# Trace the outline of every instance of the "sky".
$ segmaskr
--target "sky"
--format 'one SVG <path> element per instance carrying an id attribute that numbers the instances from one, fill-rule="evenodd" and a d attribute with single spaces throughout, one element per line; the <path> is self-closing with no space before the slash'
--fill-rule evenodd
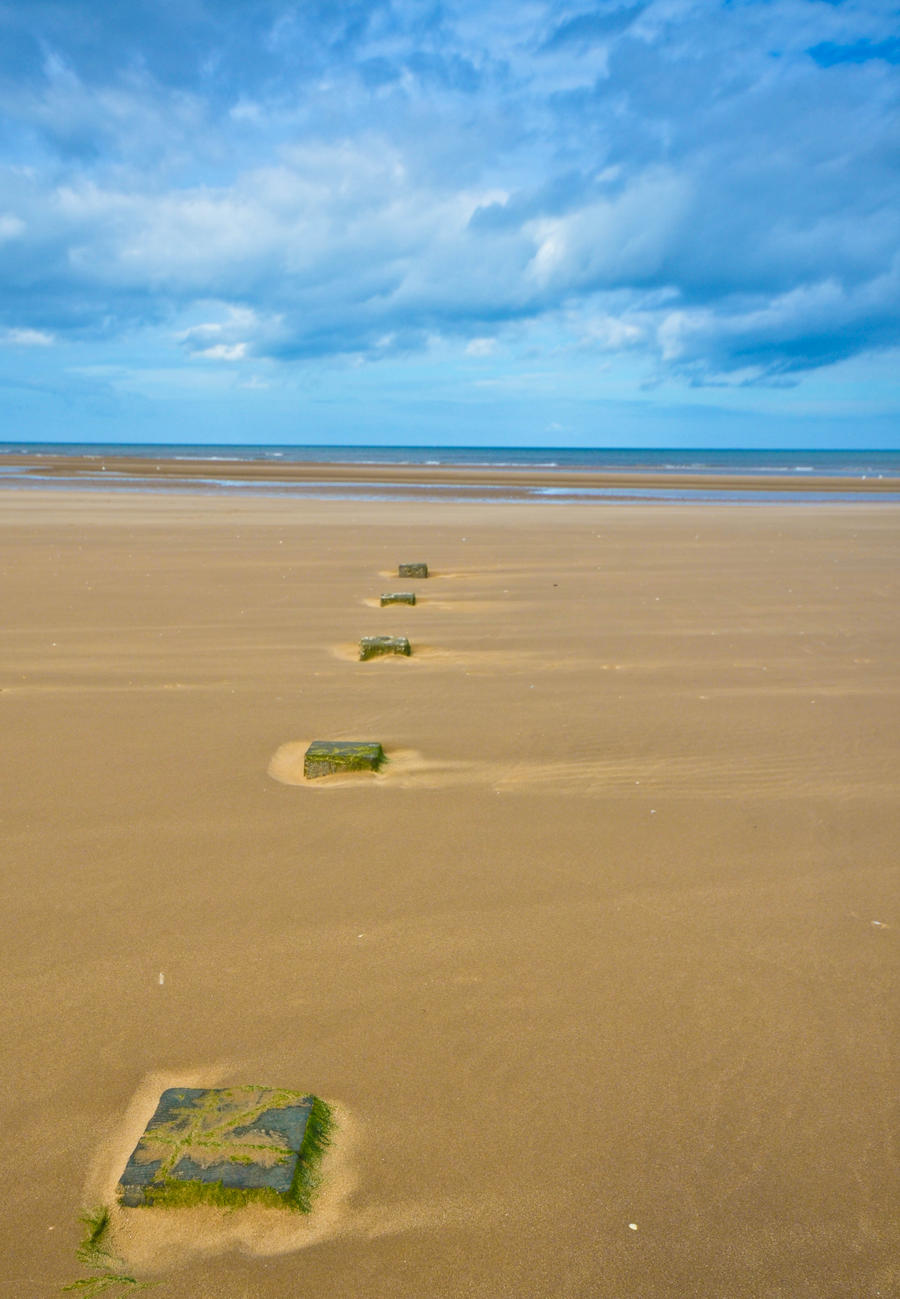
<path id="1" fill-rule="evenodd" d="M 0 0 L 0 440 L 427 445 L 900 447 L 900 3 L 878 0 L 355 0 Z"/>

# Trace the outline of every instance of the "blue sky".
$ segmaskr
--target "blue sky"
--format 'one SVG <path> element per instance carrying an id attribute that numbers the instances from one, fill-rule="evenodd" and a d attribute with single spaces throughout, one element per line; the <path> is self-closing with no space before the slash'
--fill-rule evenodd
<path id="1" fill-rule="evenodd" d="M 431 4 L 426 0 L 0 0 L 0 439 L 581 445 L 900 446 L 900 104 L 900 6 L 883 0 L 462 0 Z"/>

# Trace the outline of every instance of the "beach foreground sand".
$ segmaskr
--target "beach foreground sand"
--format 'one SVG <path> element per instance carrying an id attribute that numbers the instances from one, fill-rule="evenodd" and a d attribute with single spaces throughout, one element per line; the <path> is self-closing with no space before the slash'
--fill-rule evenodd
<path id="1" fill-rule="evenodd" d="M 22 491 L 0 495 L 3 904 L 2 1293 L 32 1299 L 89 1274 L 76 1260 L 80 1213 L 108 1195 L 163 1087 L 250 1084 L 314 1091 L 337 1105 L 340 1127 L 321 1201 L 308 1222 L 273 1212 L 132 1211 L 117 1218 L 115 1250 L 134 1276 L 158 1282 L 159 1298 L 283 1299 L 284 1295 L 792 1299 L 897 1295 L 900 1277 L 893 1211 L 891 979 L 897 947 L 900 512 L 888 505 L 734 507 L 299 501 L 286 498 Z M 392 760 L 380 775 L 303 784 L 299 759 L 311 738 L 380 739 Z M 375 606 L 400 561 L 424 559 L 432 567 L 416 608 Z M 359 636 L 408 634 L 413 657 L 354 661 Z"/>

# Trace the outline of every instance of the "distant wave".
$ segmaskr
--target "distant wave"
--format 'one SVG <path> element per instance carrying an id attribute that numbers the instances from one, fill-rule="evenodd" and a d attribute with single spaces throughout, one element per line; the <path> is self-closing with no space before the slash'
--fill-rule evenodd
<path id="1" fill-rule="evenodd" d="M 837 472 L 834 467 L 824 464 L 817 468 L 811 465 L 787 464 L 777 465 L 752 463 L 748 458 L 739 463 L 723 463 L 714 464 L 708 461 L 694 461 L 685 463 L 668 461 L 659 466 L 663 471 L 682 473 L 689 472 L 720 473 L 771 474 L 812 473 L 819 472 L 825 474 Z M 653 468 L 652 463 L 645 462 L 635 462 L 635 469 L 645 471 Z"/>
<path id="2" fill-rule="evenodd" d="M 490 460 L 486 459 L 470 460 L 455 459 L 447 462 L 424 462 L 430 464 L 448 464 L 453 467 L 470 468 L 510 468 L 514 469 L 531 468 L 559 468 L 561 463 L 557 461 L 507 460 Z M 588 465 L 580 465 L 575 467 L 591 468 L 595 467 Z"/>
<path id="3" fill-rule="evenodd" d="M 748 472 L 761 473 L 785 474 L 796 473 L 811 473 L 816 472 L 815 467 L 806 465 L 780 465 L 776 466 L 768 465 L 753 466 Z M 826 468 L 822 466 L 821 472 L 827 472 Z"/>

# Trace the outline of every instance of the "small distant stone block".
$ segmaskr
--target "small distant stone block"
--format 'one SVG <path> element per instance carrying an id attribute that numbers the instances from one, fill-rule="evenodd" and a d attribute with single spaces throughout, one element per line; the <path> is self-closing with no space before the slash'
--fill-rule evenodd
<path id="1" fill-rule="evenodd" d="M 401 563 L 398 567 L 398 576 L 412 578 L 428 578 L 428 568 L 427 563 L 417 562 L 415 563 Z"/>
<path id="2" fill-rule="evenodd" d="M 361 661 L 384 655 L 399 655 L 410 656 L 411 652 L 410 642 L 406 637 L 382 635 L 361 638 L 359 656 Z"/>
<path id="3" fill-rule="evenodd" d="M 331 1112 L 323 1102 L 312 1096 L 283 1090 L 248 1086 L 222 1089 L 168 1088 L 163 1094 L 119 1181 L 118 1192 L 122 1205 L 133 1207 L 145 1205 L 179 1206 L 200 1203 L 235 1205 L 255 1201 L 307 1210 L 314 1181 L 310 1171 L 327 1143 Z"/>
<path id="4" fill-rule="evenodd" d="M 353 771 L 376 771 L 385 759 L 382 744 L 375 742 L 327 741 L 316 740 L 309 745 L 304 758 L 304 777 L 315 778 L 337 773 Z"/>
<path id="5" fill-rule="evenodd" d="M 396 592 L 394 593 L 383 593 L 380 598 L 380 603 L 382 607 L 393 604 L 416 605 L 416 596 L 414 592 Z"/>

